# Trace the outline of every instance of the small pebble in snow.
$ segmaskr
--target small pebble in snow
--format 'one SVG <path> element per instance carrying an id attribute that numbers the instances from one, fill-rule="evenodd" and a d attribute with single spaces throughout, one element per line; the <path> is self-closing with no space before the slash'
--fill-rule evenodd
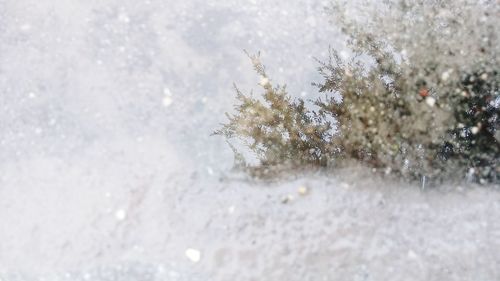
<path id="1" fill-rule="evenodd" d="M 307 195 L 309 190 L 308 189 L 306 186 L 300 186 L 298 189 L 299 196 L 300 195 L 304 196 Z"/>
<path id="2" fill-rule="evenodd" d="M 163 98 L 162 102 L 165 107 L 169 107 L 172 103 L 173 102 L 172 95 L 172 94 L 169 88 L 165 87 L 163 90 L 164 97 Z"/>
<path id="3" fill-rule="evenodd" d="M 429 96 L 429 97 L 426 98 L 425 101 L 426 102 L 428 106 L 432 107 L 434 106 L 436 102 L 435 98 Z"/>
<path id="4" fill-rule="evenodd" d="M 201 253 L 199 250 L 191 248 L 187 248 L 185 252 L 185 256 L 191 261 L 194 263 L 196 263 L 200 261 L 201 257 Z"/>
<path id="5" fill-rule="evenodd" d="M 170 96 L 166 96 L 164 97 L 162 102 L 165 107 L 169 107 L 172 103 L 173 101 L 171 97 Z"/>
<path id="6" fill-rule="evenodd" d="M 115 212 L 115 216 L 117 220 L 122 221 L 126 218 L 126 211 L 122 209 L 120 209 Z"/>
<path id="7" fill-rule="evenodd" d="M 281 202 L 284 204 L 286 204 L 292 201 L 294 198 L 293 196 L 289 194 L 290 195 L 285 196 L 282 200 Z"/>

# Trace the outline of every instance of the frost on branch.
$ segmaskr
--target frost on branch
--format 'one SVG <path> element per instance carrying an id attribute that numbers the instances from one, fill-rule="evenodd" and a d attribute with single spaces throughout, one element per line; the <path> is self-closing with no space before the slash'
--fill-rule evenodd
<path id="1" fill-rule="evenodd" d="M 252 167 L 242 161 L 242 157 L 238 157 L 241 166 L 255 174 L 264 175 L 282 169 L 306 165 L 319 166 L 325 166 L 333 150 L 331 139 L 333 134 L 331 122 L 325 120 L 323 111 L 314 112 L 307 109 L 302 99 L 293 100 L 288 94 L 285 86 L 273 86 L 271 80 L 268 76 L 258 54 L 256 55 L 249 55 L 255 70 L 260 77 L 260 87 L 264 90 L 261 99 L 243 93 L 235 86 L 238 103 L 235 108 L 237 113 L 233 115 L 227 114 L 229 122 L 214 134 L 225 136 L 228 139 L 237 138 L 246 144 L 259 160 L 259 165 Z"/>

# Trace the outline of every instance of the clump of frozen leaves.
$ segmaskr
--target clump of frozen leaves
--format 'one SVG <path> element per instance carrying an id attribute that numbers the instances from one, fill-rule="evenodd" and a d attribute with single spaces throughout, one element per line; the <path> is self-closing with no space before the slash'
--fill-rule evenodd
<path id="1" fill-rule="evenodd" d="M 500 181 L 499 160 L 500 156 L 499 125 L 500 98 L 498 87 L 500 82 L 498 48 L 499 5 L 494 1 L 408 1 L 401 0 L 353 5 L 333 3 L 329 11 L 348 39 L 348 46 L 354 55 L 350 60 L 342 60 L 335 50 L 331 50 L 329 60 L 321 63 L 319 70 L 325 80 L 318 85 L 321 96 L 314 102 L 318 110 L 306 109 L 302 100 L 291 101 L 284 89 L 272 87 L 259 61 L 254 59 L 256 69 L 266 82 L 264 100 L 272 106 L 267 107 L 238 91 L 238 98 L 241 102 L 236 115 L 230 117 L 229 122 L 219 133 L 229 137 L 242 137 L 253 141 L 250 146 L 261 161 L 260 167 L 278 166 L 287 162 L 315 164 L 342 163 L 352 159 L 364 162 L 375 170 L 403 176 L 410 179 L 420 179 L 423 175 L 431 179 L 440 180 L 459 174 L 481 183 Z M 325 121 L 332 117 L 338 121 L 337 134 L 333 135 L 332 123 Z M 341 103 L 334 97 L 339 94 L 343 97 Z M 289 136 L 294 131 L 295 138 Z"/>

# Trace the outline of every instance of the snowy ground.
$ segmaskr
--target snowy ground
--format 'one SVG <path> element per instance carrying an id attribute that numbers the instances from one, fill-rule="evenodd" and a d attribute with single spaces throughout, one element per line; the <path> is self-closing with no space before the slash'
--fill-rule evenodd
<path id="1" fill-rule="evenodd" d="M 244 91 L 255 87 L 258 80 L 242 50 L 263 51 L 263 58 L 276 82 L 288 82 L 293 94 L 312 97 L 314 90 L 308 83 L 317 79 L 313 56 L 324 57 L 329 45 L 341 46 L 341 37 L 331 28 L 324 25 L 327 19 L 321 12 L 323 3 L 315 0 L 273 1 L 67 0 L 0 0 L 0 281 L 23 280 L 218 280 L 500 280 L 500 193 L 494 189 L 469 186 L 422 190 L 418 188 L 371 179 L 359 171 L 343 171 L 334 176 L 310 175 L 273 183 L 247 182 L 230 173 L 233 154 L 221 138 L 209 137 L 235 102 L 231 82 L 237 82 Z M 308 187 L 305 196 L 298 193 L 299 187 Z"/>

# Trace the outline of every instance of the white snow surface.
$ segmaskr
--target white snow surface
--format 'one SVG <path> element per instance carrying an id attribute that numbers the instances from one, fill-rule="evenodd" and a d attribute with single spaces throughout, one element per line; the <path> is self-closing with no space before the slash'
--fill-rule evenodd
<path id="1" fill-rule="evenodd" d="M 309 83 L 318 79 L 313 56 L 325 58 L 329 45 L 342 46 L 342 39 L 322 12 L 325 2 L 313 0 L 276 1 L 144 0 L 0 0 L 0 281 L 44 280 L 187 280 L 259 280 L 492 280 L 500 280 L 500 193 L 493 188 L 464 185 L 427 189 L 376 179 L 362 170 L 340 171 L 334 175 L 308 174 L 274 182 L 248 181 L 231 172 L 232 152 L 222 138 L 209 136 L 224 120 L 224 112 L 231 111 L 234 101 L 233 80 L 245 91 L 258 87 L 258 80 L 242 50 L 261 51 L 271 77 L 278 83 L 288 82 L 291 93 L 313 98 L 315 92 Z"/>

